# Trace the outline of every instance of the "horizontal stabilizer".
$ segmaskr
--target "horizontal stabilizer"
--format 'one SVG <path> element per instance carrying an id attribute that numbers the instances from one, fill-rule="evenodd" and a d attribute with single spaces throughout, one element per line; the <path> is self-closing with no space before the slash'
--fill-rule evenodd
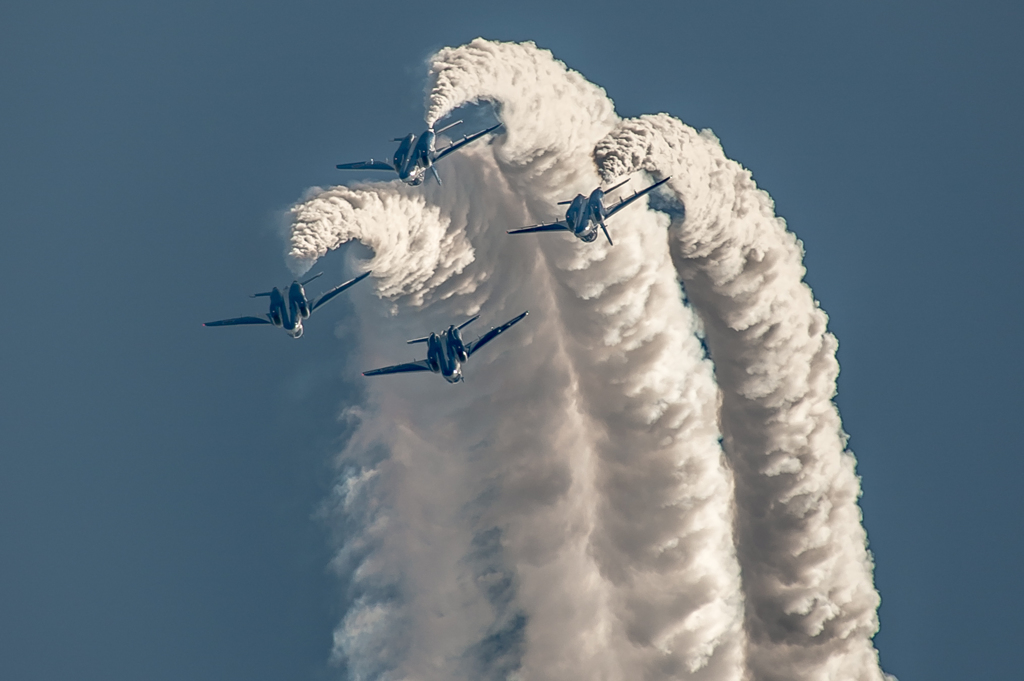
<path id="1" fill-rule="evenodd" d="M 458 120 L 440 129 L 434 131 L 436 135 L 446 131 L 464 122 L 462 120 Z"/>
<path id="2" fill-rule="evenodd" d="M 562 222 L 557 222 L 548 224 L 538 225 L 515 229 L 507 230 L 507 234 L 516 234 L 541 232 L 564 231 L 569 231 L 568 226 Z"/>
<path id="3" fill-rule="evenodd" d="M 308 284 L 317 278 L 323 275 L 323 272 L 321 272 L 300 283 L 302 284 L 300 285 L 304 286 Z"/>
<path id="4" fill-rule="evenodd" d="M 216 321 L 204 323 L 203 325 L 209 327 L 221 326 L 242 325 L 270 324 L 269 320 L 265 318 L 248 316 L 250 317 L 243 317 Z"/>
<path id="5" fill-rule="evenodd" d="M 626 179 L 619 183 L 607 189 L 601 190 L 606 194 L 611 192 L 623 186 L 631 179 L 627 177 Z"/>
<path id="6" fill-rule="evenodd" d="M 474 316 L 468 320 L 464 322 L 457 327 L 460 331 L 478 319 L 480 315 L 479 314 Z"/>
<path id="7" fill-rule="evenodd" d="M 626 179 L 619 183 L 607 189 L 601 191 L 606 194 L 611 192 L 621 187 L 629 181 L 628 176 Z M 556 205 L 568 205 L 572 204 L 573 200 L 567 200 L 563 201 L 559 201 Z"/>
<path id="8" fill-rule="evenodd" d="M 311 310 L 315 310 L 336 296 L 367 277 L 372 273 L 367 272 L 342 284 L 322 294 L 311 307 Z"/>
<path id="9" fill-rule="evenodd" d="M 423 337 L 410 340 L 407 341 L 407 344 L 411 344 L 424 343 L 428 342 L 429 338 L 429 335 Z"/>
<path id="10" fill-rule="evenodd" d="M 467 355 L 470 356 L 482 347 L 520 321 L 528 315 L 528 310 L 497 328 L 493 328 L 482 336 L 466 345 Z"/>
<path id="11" fill-rule="evenodd" d="M 341 164 L 336 166 L 337 169 L 346 170 L 385 170 L 396 171 L 394 167 L 391 163 L 383 161 L 375 161 L 372 159 L 369 161 Z"/>
<path id="12" fill-rule="evenodd" d="M 458 141 L 436 152 L 433 160 L 436 162 L 447 155 L 502 126 L 501 122 L 482 131 L 463 137 Z"/>
<path id="13" fill-rule="evenodd" d="M 666 178 L 638 192 L 636 192 L 631 196 L 621 200 L 611 208 L 607 210 L 606 217 L 607 219 L 633 202 L 649 193 L 661 185 L 668 181 L 671 177 L 666 177 Z"/>
<path id="14" fill-rule="evenodd" d="M 432 371 L 425 360 L 415 362 L 396 365 L 363 372 L 363 376 L 372 376 L 399 373 L 408 373 L 413 372 Z"/>

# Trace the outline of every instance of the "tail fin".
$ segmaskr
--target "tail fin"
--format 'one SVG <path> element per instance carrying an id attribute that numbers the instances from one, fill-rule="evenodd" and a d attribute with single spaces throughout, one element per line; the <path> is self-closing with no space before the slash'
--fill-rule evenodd
<path id="1" fill-rule="evenodd" d="M 437 181 L 440 186 L 444 186 L 439 175 L 436 170 L 435 166 L 431 163 L 429 167 L 433 175 Z"/>
<path id="2" fill-rule="evenodd" d="M 468 320 L 464 322 L 457 327 L 460 331 L 478 319 L 480 315 L 479 314 L 474 316 Z"/>
<path id="3" fill-rule="evenodd" d="M 304 286 L 310 283 L 310 282 L 323 275 L 323 272 L 321 272 L 300 283 L 302 284 L 300 285 Z"/>

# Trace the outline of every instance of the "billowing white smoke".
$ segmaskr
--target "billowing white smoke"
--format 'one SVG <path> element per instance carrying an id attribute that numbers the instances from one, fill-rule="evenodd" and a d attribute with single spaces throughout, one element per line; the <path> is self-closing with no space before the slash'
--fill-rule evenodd
<path id="1" fill-rule="evenodd" d="M 466 103 L 492 102 L 505 126 L 493 143 L 478 142 L 441 162 L 445 186 L 407 187 L 396 181 L 314 191 L 294 209 L 289 262 L 300 272 L 329 250 L 355 239 L 370 247 L 377 290 L 391 305 L 355 295 L 362 346 L 352 353 L 362 369 L 415 359 L 402 341 L 481 312 L 481 324 L 499 324 L 528 308 L 532 315 L 468 362 L 466 383 L 452 387 L 429 375 L 368 379 L 366 402 L 345 412 L 352 434 L 338 462 L 342 473 L 330 514 L 340 548 L 334 565 L 348 586 L 347 614 L 336 632 L 336 654 L 352 679 L 880 679 L 872 642 L 877 604 L 856 500 L 859 489 L 834 406 L 835 342 L 804 283 L 798 242 L 772 214 L 770 201 L 716 143 L 667 117 L 622 122 L 604 92 L 533 45 L 479 41 L 437 53 L 431 64 L 427 121 L 432 124 Z M 617 245 L 581 243 L 565 234 L 507 236 L 506 229 L 561 217 L 557 203 L 635 170 L 669 176 L 676 199 L 660 199 L 664 213 L 632 205 L 609 224 Z M 639 189 L 651 180 L 639 173 L 628 188 Z M 716 366 L 703 355 L 702 328 Z M 681 279 L 700 319 L 685 302 Z"/>
<path id="2" fill-rule="evenodd" d="M 678 213 L 669 231 L 673 259 L 691 301 L 704 323 L 722 397 L 721 423 L 728 460 L 736 476 L 737 546 L 744 577 L 751 670 L 756 678 L 879 678 L 877 653 L 869 640 L 877 630 L 878 595 L 871 581 L 872 566 L 857 500 L 861 489 L 834 402 L 838 370 L 835 337 L 826 330 L 827 318 L 803 280 L 802 245 L 775 214 L 772 199 L 755 185 L 746 169 L 726 158 L 717 139 L 708 130 L 700 133 L 665 114 L 625 121 L 596 147 L 595 160 L 606 178 L 642 170 L 673 177 L 668 184 L 685 207 L 685 216 Z"/>

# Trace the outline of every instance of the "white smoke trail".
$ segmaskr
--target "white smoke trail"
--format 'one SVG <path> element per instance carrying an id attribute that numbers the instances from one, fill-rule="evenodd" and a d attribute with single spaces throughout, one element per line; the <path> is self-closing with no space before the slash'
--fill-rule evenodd
<path id="1" fill-rule="evenodd" d="M 699 671 L 711 678 L 735 678 L 741 668 L 742 635 L 739 629 L 739 587 L 731 535 L 730 478 L 722 466 L 715 419 L 716 390 L 693 329 L 694 321 L 682 302 L 664 235 L 665 226 L 656 215 L 638 210 L 617 217 L 613 229 L 622 235 L 614 249 L 600 245 L 584 248 L 569 238 L 532 237 L 545 254 L 558 288 L 560 313 L 582 395 L 582 409 L 602 435 L 595 444 L 596 520 L 589 548 L 611 590 L 608 608 L 631 642 L 616 651 L 628 674 L 644 670 L 649 677 Z M 510 141 L 496 147 L 496 160 L 517 194 L 525 198 L 541 220 L 553 218 L 553 204 L 598 185 L 591 160 L 594 144 L 617 122 L 606 94 L 533 45 L 498 44 L 479 40 L 461 48 L 442 50 L 432 62 L 427 121 L 438 119 L 455 107 L 481 99 L 497 101 Z"/>
<path id="2" fill-rule="evenodd" d="M 598 186 L 593 149 L 627 149 L 622 125 L 605 93 L 532 44 L 476 42 L 443 50 L 432 60 L 427 120 L 432 124 L 466 103 L 492 101 L 506 127 L 494 145 L 475 144 L 443 161 L 444 184 L 410 188 L 395 182 L 316 190 L 294 209 L 289 262 L 300 272 L 331 248 L 356 239 L 374 250 L 369 266 L 396 319 L 385 320 L 385 309 L 356 298 L 366 368 L 407 360 L 400 342 L 479 311 L 493 324 L 529 308 L 532 316 L 468 363 L 466 384 L 452 387 L 422 375 L 370 382 L 367 405 L 347 411 L 355 431 L 339 461 L 343 473 L 332 512 L 341 548 L 334 564 L 349 586 L 350 604 L 336 635 L 336 653 L 353 679 L 517 678 L 526 679 L 739 679 L 748 676 L 744 604 L 732 524 L 746 532 L 747 519 L 733 519 L 734 482 L 718 439 L 719 393 L 696 332 L 699 323 L 683 300 L 675 269 L 689 257 L 665 236 L 669 218 L 635 205 L 615 217 L 610 226 L 617 245 L 581 244 L 566 235 L 506 236 L 504 229 L 561 217 L 555 203 Z M 763 633 L 750 613 L 754 600 L 778 604 L 780 597 L 758 593 L 747 601 L 746 625 L 756 642 L 750 658 L 755 678 L 765 678 Z M 845 678 L 846 663 L 831 653 L 835 645 L 792 678 Z M 722 421 L 731 461 L 744 461 L 733 441 L 741 429 L 724 404 Z M 720 382 L 723 361 L 751 364 L 742 349 L 733 361 L 709 329 Z M 665 170 L 642 157 L 629 167 Z M 611 153 L 599 157 L 606 174 L 614 165 Z M 746 576 L 748 542 L 738 542 Z M 846 638 L 871 642 L 858 630 Z"/>
<path id="3" fill-rule="evenodd" d="M 401 340 L 480 311 L 493 323 L 529 307 L 532 316 L 469 364 L 466 385 L 451 387 L 423 375 L 371 382 L 371 408 L 359 410 L 360 425 L 342 460 L 348 471 L 337 497 L 345 547 L 339 556 L 338 569 L 351 581 L 354 604 L 337 635 L 337 653 L 345 659 L 354 678 L 502 678 L 522 667 L 523 649 L 552 649 L 548 678 L 570 678 L 586 670 L 607 668 L 615 662 L 601 652 L 602 585 L 587 551 L 591 508 L 585 502 L 592 484 L 586 472 L 590 436 L 575 405 L 580 397 L 559 339 L 558 318 L 551 295 L 534 296 L 530 289 L 546 290 L 547 275 L 523 241 L 505 245 L 492 239 L 495 231 L 528 219 L 519 201 L 503 188 L 489 149 L 474 146 L 445 167 L 446 186 L 426 188 L 427 200 L 439 211 L 419 211 L 417 192 L 393 183 L 362 188 L 390 196 L 387 201 L 365 201 L 343 189 L 325 191 L 294 210 L 296 235 L 320 234 L 331 247 L 357 237 L 372 247 L 449 240 L 446 235 L 465 235 L 463 254 L 477 258 L 471 267 L 443 269 L 434 257 L 375 257 L 370 265 L 405 312 L 421 308 L 417 323 L 392 334 L 378 307 L 362 305 L 359 310 L 369 335 L 363 354 L 382 364 L 403 361 Z M 487 357 L 505 352 L 505 370 L 485 373 Z M 390 338 L 390 352 L 381 348 L 380 337 Z M 300 247 L 292 252 L 297 261 L 307 252 Z"/>
<path id="4" fill-rule="evenodd" d="M 881 679 L 877 653 L 870 641 L 877 629 L 878 596 L 871 579 L 872 566 L 857 500 L 861 489 L 834 402 L 838 369 L 835 337 L 826 330 L 827 318 L 803 280 L 802 245 L 775 214 L 772 199 L 755 185 L 748 171 L 726 157 L 718 141 L 708 130 L 700 133 L 665 114 L 625 121 L 595 148 L 595 159 L 606 178 L 642 169 L 674 178 L 668 183 L 685 207 L 685 216 L 677 212 L 671 228 L 673 257 L 690 299 L 703 319 L 723 398 L 722 421 L 726 452 L 736 476 L 737 546 L 744 577 L 751 670 L 758 679 Z"/>

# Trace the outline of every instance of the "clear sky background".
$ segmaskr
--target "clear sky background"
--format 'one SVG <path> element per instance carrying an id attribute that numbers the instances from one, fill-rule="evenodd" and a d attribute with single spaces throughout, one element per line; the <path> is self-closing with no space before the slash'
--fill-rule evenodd
<path id="1" fill-rule="evenodd" d="M 882 599 L 879 646 L 883 667 L 902 681 L 1017 678 L 1024 627 L 1024 449 L 1022 445 L 1024 290 L 1020 197 L 1024 179 L 1024 8 L 1017 2 L 864 2 L 466 3 L 218 2 L 35 2 L 0 4 L 0 273 L 7 304 L 0 354 L 0 679 L 210 680 L 332 679 L 339 673 L 327 663 L 332 631 L 341 616 L 339 589 L 328 569 L 327 528 L 314 517 L 332 482 L 330 459 L 344 436 L 336 414 L 361 393 L 358 379 L 344 372 L 346 295 L 370 295 L 357 287 L 323 309 L 299 342 L 267 329 L 211 330 L 202 321 L 263 311 L 247 294 L 291 281 L 282 257 L 281 213 L 309 187 L 339 182 L 336 163 L 392 153 L 391 138 L 422 127 L 425 59 L 436 49 L 474 39 L 533 40 L 607 90 L 623 117 L 665 111 L 720 136 L 728 155 L 749 167 L 807 248 L 808 279 L 840 339 L 839 407 L 864 479 L 862 503 Z M 355 274 L 343 252 L 321 261 L 329 283 Z"/>

